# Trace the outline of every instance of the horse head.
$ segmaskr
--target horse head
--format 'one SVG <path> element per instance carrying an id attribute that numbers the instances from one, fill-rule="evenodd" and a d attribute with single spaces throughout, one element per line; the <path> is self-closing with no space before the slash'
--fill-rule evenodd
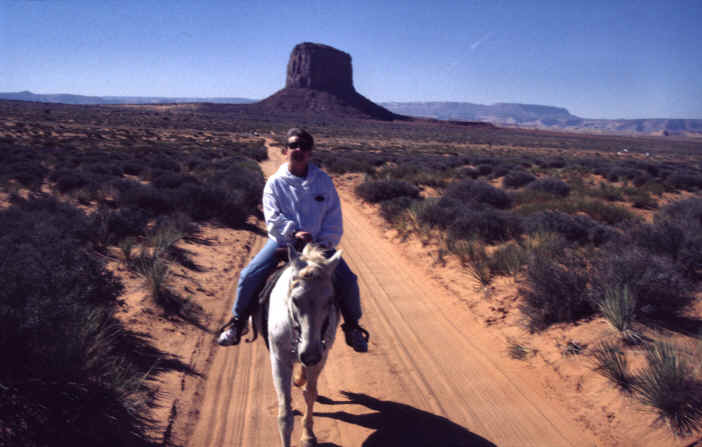
<path id="1" fill-rule="evenodd" d="M 300 362 L 306 366 L 312 366 L 318 363 L 322 358 L 324 350 L 324 334 L 329 324 L 329 318 L 335 310 L 334 291 L 332 280 L 332 275 L 341 257 L 342 251 L 337 251 L 328 259 L 324 254 L 324 249 L 317 245 L 308 244 L 299 255 L 292 246 L 289 250 L 290 267 L 292 272 L 288 290 L 288 306 L 291 320 L 295 329 L 299 334 L 299 338 L 297 350 Z"/>

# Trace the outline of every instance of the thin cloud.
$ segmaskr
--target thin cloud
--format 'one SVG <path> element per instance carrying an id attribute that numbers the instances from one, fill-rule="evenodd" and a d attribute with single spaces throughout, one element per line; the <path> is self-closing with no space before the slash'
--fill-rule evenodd
<path id="1" fill-rule="evenodd" d="M 471 50 L 471 51 L 475 51 L 480 45 L 493 35 L 493 32 L 489 32 L 475 42 L 470 46 Z"/>

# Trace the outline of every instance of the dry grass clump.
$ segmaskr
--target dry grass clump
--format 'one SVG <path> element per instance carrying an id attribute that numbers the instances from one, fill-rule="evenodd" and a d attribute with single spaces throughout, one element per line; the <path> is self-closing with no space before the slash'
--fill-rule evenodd
<path id="1" fill-rule="evenodd" d="M 616 344 L 609 342 L 603 342 L 593 350 L 592 354 L 596 362 L 596 366 L 595 370 L 608 379 L 623 391 L 629 393 L 632 391 L 635 380 L 633 376 L 628 372 L 628 364 L 626 355 Z"/>
<path id="2" fill-rule="evenodd" d="M 507 342 L 507 352 L 510 357 L 516 360 L 524 360 L 531 355 L 535 355 L 538 351 L 513 337 L 508 337 Z"/>
<path id="3" fill-rule="evenodd" d="M 381 202 L 401 197 L 406 197 L 415 198 L 419 197 L 419 189 L 410 183 L 400 180 L 372 180 L 362 183 L 356 187 L 356 194 L 366 201 L 373 203 Z"/>
<path id="4" fill-rule="evenodd" d="M 637 373 L 633 388 L 635 395 L 640 402 L 652 408 L 669 427 L 674 434 L 680 436 L 688 435 L 694 432 L 702 430 L 702 380 L 695 376 L 693 366 L 682 357 L 677 349 L 669 343 L 663 342 L 656 342 L 650 346 L 646 353 L 647 367 Z"/>
<path id="5" fill-rule="evenodd" d="M 632 325 L 635 319 L 637 306 L 636 297 L 630 292 L 628 284 L 624 286 L 606 289 L 604 295 L 597 305 L 603 316 L 620 332 L 624 333 L 632 329 Z"/>

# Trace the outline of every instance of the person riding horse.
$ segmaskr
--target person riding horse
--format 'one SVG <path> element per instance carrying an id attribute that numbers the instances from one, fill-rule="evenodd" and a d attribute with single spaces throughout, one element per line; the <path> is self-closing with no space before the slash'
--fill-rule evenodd
<path id="1" fill-rule="evenodd" d="M 221 346 L 237 345 L 248 330 L 248 319 L 256 300 L 256 295 L 277 265 L 276 250 L 300 242 L 304 243 L 313 242 L 326 248 L 327 256 L 332 256 L 343 232 L 341 207 L 337 192 L 329 176 L 309 161 L 314 142 L 312 135 L 302 128 L 291 128 L 287 134 L 287 143 L 283 151 L 287 160 L 266 183 L 263 194 L 263 208 L 269 239 L 263 248 L 242 271 L 238 282 L 237 295 L 232 311 L 233 315 L 230 326 L 219 335 L 218 342 Z M 366 352 L 368 348 L 368 332 L 358 324 L 362 314 L 357 278 L 342 258 L 333 272 L 334 287 L 338 292 L 338 302 L 344 321 L 343 327 L 346 343 L 358 352 Z"/>

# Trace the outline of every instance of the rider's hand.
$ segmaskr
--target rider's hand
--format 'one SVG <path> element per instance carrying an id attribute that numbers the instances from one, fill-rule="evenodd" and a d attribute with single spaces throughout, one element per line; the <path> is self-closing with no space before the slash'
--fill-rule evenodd
<path id="1" fill-rule="evenodd" d="M 300 240 L 304 242 L 304 243 L 308 243 L 313 241 L 313 237 L 312 236 L 309 232 L 303 231 L 299 231 L 294 234 L 295 238 Z"/>

